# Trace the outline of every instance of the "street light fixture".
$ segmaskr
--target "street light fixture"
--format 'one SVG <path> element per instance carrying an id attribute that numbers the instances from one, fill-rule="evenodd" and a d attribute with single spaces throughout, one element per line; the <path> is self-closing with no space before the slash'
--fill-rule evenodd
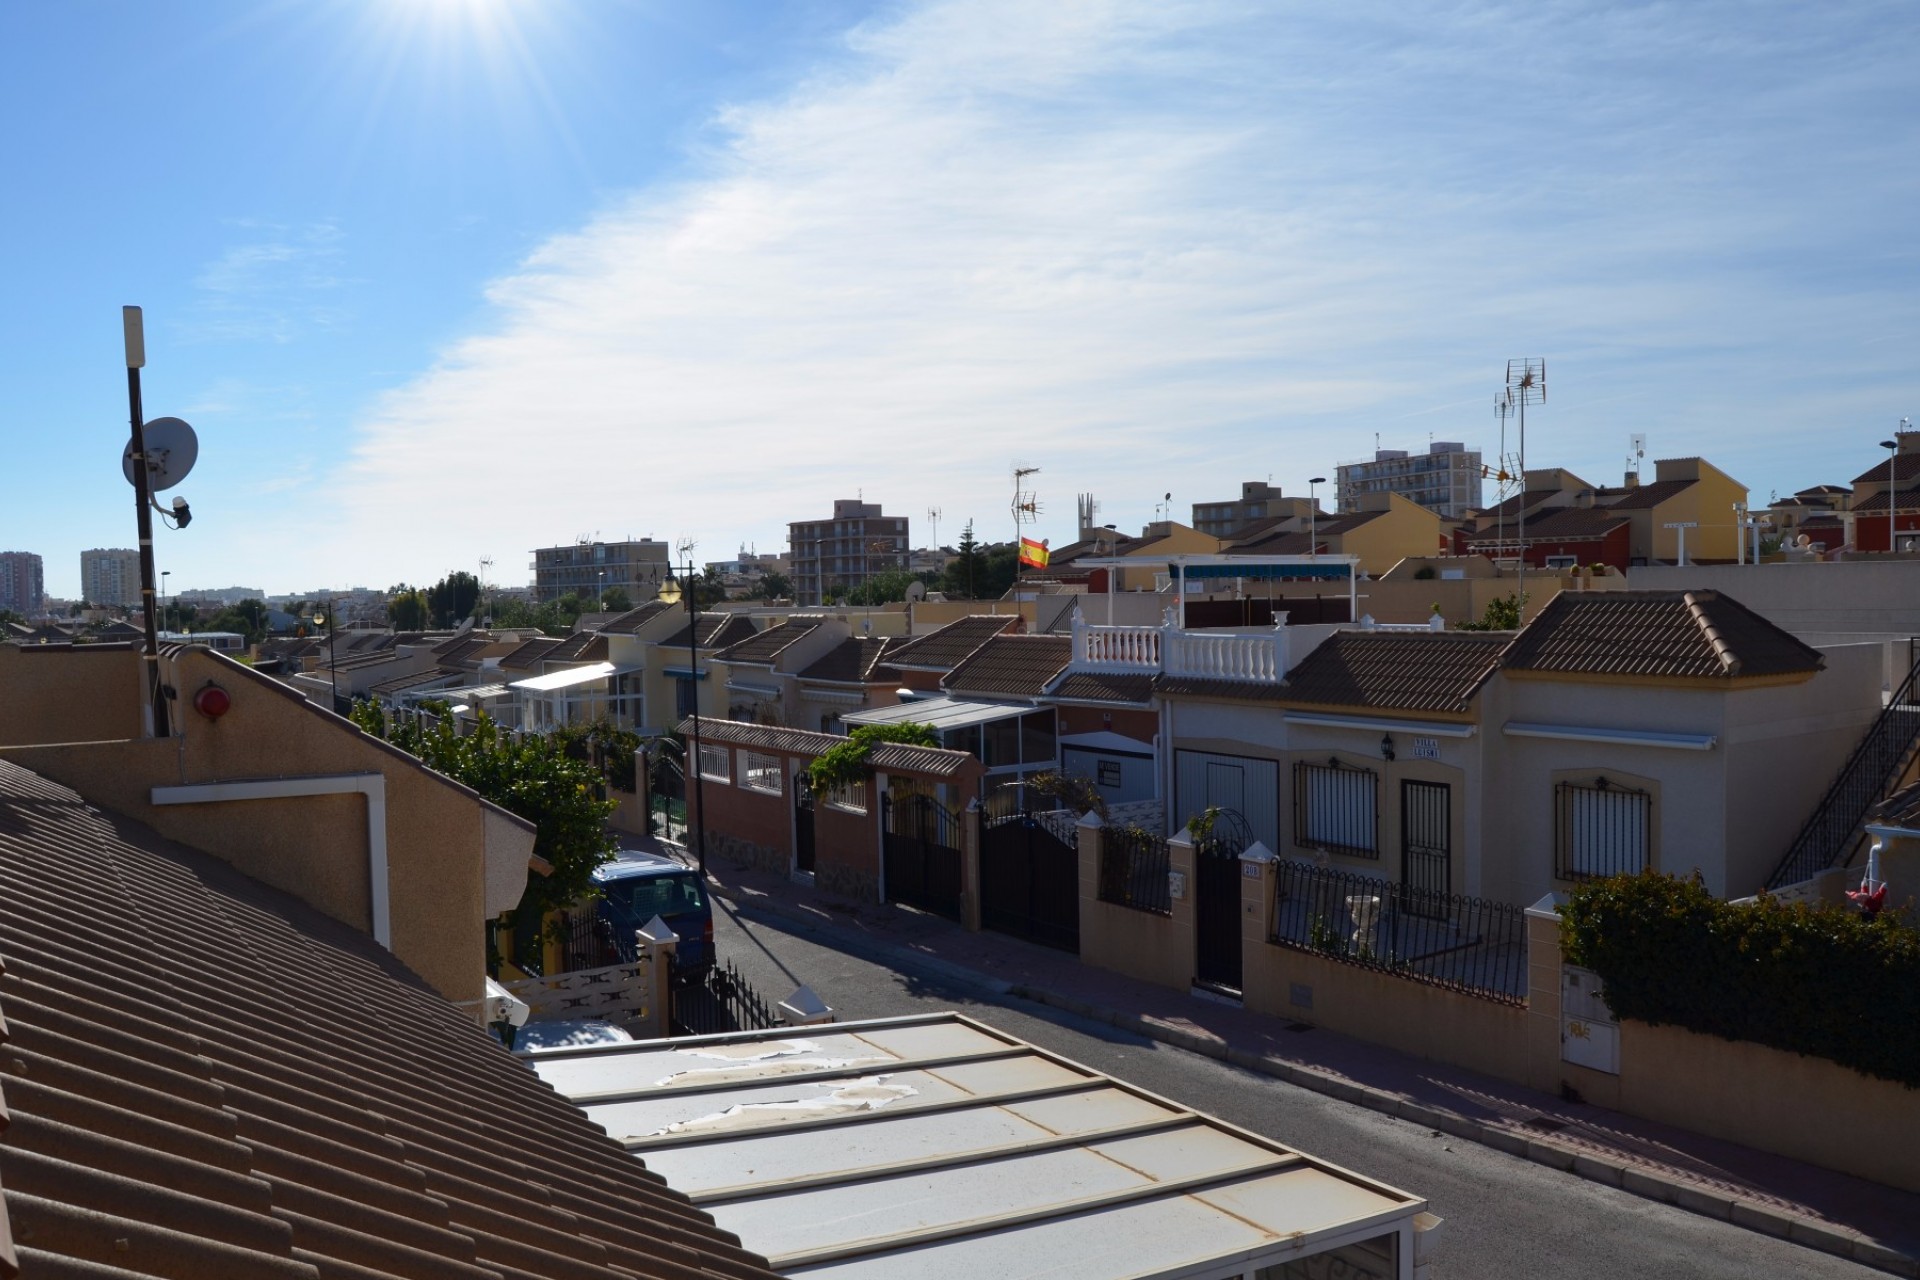
<path id="1" fill-rule="evenodd" d="M 1310 559 L 1317 559 L 1317 500 L 1316 489 L 1318 484 L 1327 482 L 1325 477 L 1314 477 L 1309 479 L 1310 495 L 1310 538 L 1309 555 Z"/>
<path id="2" fill-rule="evenodd" d="M 697 867 L 703 880 L 707 877 L 703 775 L 700 766 L 700 718 L 698 704 L 697 628 L 699 614 L 691 555 L 683 566 L 684 585 L 675 579 L 671 565 L 661 587 L 660 599 L 670 604 L 677 598 L 685 602 L 689 619 L 688 636 L 689 744 L 684 763 L 690 772 L 693 789 L 693 834 Z"/>
<path id="3" fill-rule="evenodd" d="M 326 625 L 328 630 L 329 668 L 332 701 L 329 708 L 337 714 L 339 710 L 339 699 L 337 677 L 337 629 L 335 625 L 337 618 L 337 599 L 329 598 L 329 611 L 320 611 L 317 607 L 312 619 L 316 625 Z"/>

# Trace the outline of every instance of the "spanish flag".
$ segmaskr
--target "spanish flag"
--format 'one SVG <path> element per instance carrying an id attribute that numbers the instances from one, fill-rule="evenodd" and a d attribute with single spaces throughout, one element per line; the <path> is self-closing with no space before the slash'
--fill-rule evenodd
<path id="1" fill-rule="evenodd" d="M 1047 540 L 1036 541 L 1022 536 L 1019 543 L 1018 562 L 1022 567 L 1045 568 L 1049 561 L 1049 554 Z"/>

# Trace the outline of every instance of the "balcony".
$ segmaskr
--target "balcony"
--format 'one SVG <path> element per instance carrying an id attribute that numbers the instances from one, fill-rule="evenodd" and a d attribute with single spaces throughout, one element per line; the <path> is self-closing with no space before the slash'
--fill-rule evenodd
<path id="1" fill-rule="evenodd" d="M 1070 670 L 1120 674 L 1166 674 L 1179 677 L 1279 684 L 1287 672 L 1287 641 L 1283 624 L 1268 631 L 1249 633 L 1184 630 L 1170 623 L 1157 627 L 1097 626 L 1075 620 Z"/>

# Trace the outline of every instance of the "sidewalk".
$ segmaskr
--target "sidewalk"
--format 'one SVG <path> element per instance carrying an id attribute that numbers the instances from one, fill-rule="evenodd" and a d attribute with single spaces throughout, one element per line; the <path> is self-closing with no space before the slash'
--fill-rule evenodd
<path id="1" fill-rule="evenodd" d="M 1920 1278 L 1920 1197 L 1823 1169 L 1401 1054 L 1308 1026 L 1252 1014 L 1233 1004 L 1146 984 L 1082 964 L 1073 956 L 986 931 L 975 935 L 943 919 L 908 909 L 857 903 L 714 858 L 709 868 L 715 892 L 748 917 L 773 917 L 800 924 L 835 945 L 889 965 L 1028 1000 L 1109 1024 L 1631 1192 L 1845 1257 L 1894 1274 Z"/>

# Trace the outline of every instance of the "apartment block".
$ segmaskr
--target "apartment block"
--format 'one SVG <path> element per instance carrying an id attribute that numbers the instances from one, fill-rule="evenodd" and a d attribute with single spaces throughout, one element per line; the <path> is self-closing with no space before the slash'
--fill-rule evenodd
<path id="1" fill-rule="evenodd" d="M 856 590 L 875 575 L 904 567 L 910 546 L 908 518 L 885 515 L 880 504 L 854 500 L 836 500 L 830 519 L 790 522 L 789 556 L 796 606 L 820 605 L 826 595 Z"/>
<path id="2" fill-rule="evenodd" d="M 1336 500 L 1341 513 L 1361 510 L 1360 499 L 1369 494 L 1396 493 L 1447 518 L 1456 519 L 1481 506 L 1482 454 L 1457 442 L 1433 442 L 1425 454 L 1411 455 L 1405 450 L 1377 449 L 1372 460 L 1339 464 L 1336 470 Z"/>
<path id="3" fill-rule="evenodd" d="M 45 601 L 43 563 L 41 556 L 33 552 L 0 552 L 0 610 L 9 610 L 31 618 L 43 611 Z"/>
<path id="4" fill-rule="evenodd" d="M 130 549 L 94 549 L 81 552 L 81 597 L 95 606 L 132 606 L 140 603 L 140 557 L 138 551 Z"/>
<path id="5" fill-rule="evenodd" d="M 570 593 L 582 598 L 596 597 L 615 586 L 624 590 L 634 605 L 656 597 L 670 567 L 670 550 L 667 543 L 650 538 L 619 542 L 583 541 L 533 550 L 534 596 L 537 603 L 548 603 Z"/>
<path id="6" fill-rule="evenodd" d="M 1285 498 L 1280 487 L 1262 481 L 1242 482 L 1242 493 L 1236 500 L 1192 504 L 1192 529 L 1217 538 L 1225 538 L 1258 521 L 1296 516 L 1306 518 L 1310 504 L 1308 498 Z"/>

